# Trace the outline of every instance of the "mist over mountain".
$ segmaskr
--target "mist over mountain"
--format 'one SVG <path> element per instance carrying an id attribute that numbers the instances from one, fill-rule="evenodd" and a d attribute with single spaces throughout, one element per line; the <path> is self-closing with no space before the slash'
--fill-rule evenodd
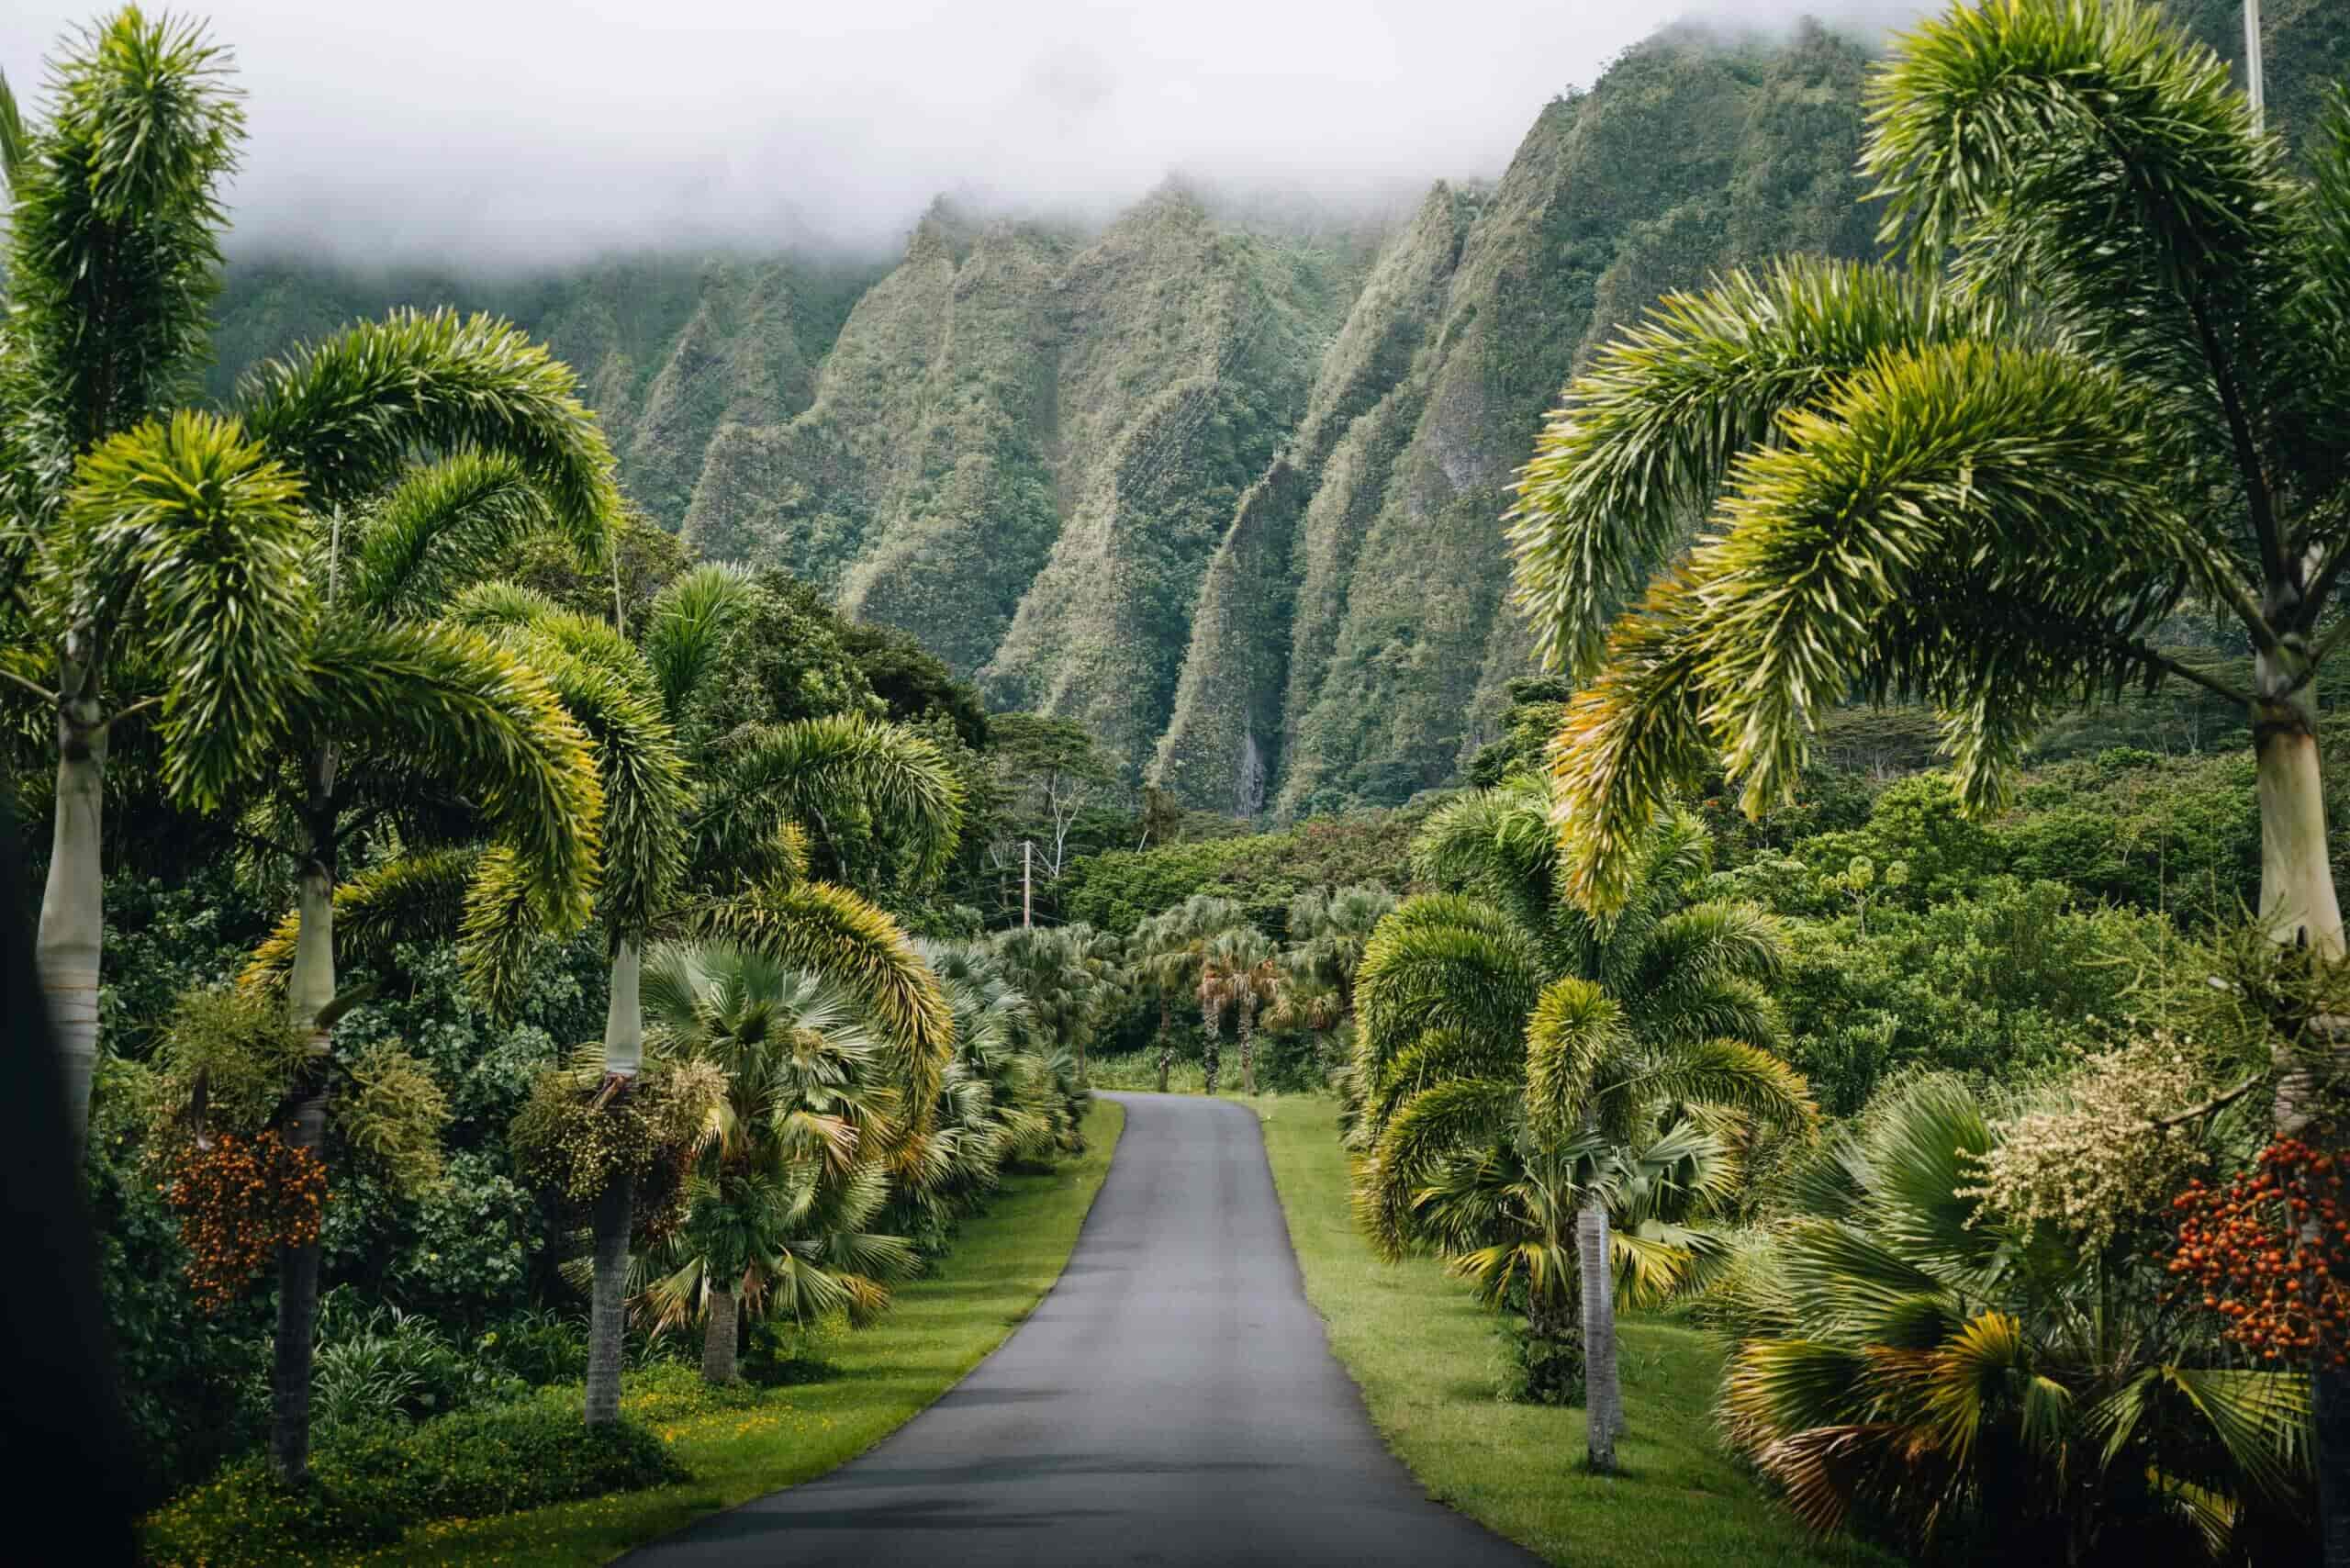
<path id="1" fill-rule="evenodd" d="M 632 498 L 708 555 L 789 566 L 863 619 L 909 629 L 981 685 L 993 703 L 1082 719 L 1129 771 L 1195 806 L 1280 818 L 1403 798 L 1449 780 L 1496 724 L 1508 680 L 1530 672 L 1530 638 L 1509 607 L 1500 514 L 1543 414 L 1575 367 L 1662 294 L 1786 252 L 1870 256 L 1876 225 L 1852 167 L 1862 138 L 1861 84 L 1883 30 L 1915 6 L 1853 8 L 1838 29 L 1785 20 L 1785 7 L 1717 7 L 1734 26 L 1672 26 L 1622 50 L 1587 89 L 1562 91 L 1533 116 L 1506 161 L 1425 182 L 1340 163 L 1318 183 L 1281 168 L 1163 177 L 1140 198 L 1105 206 L 1102 185 L 997 199 L 971 188 L 933 201 L 882 258 L 834 244 L 673 243 L 496 269 L 351 264 L 286 252 L 232 265 L 220 309 L 218 386 L 256 357 L 396 303 L 449 303 L 510 315 L 576 366 L 611 433 Z M 2321 84 L 2350 73 L 2350 10 L 2327 0 L 2269 0 L 2271 117 L 2289 137 L 2312 123 Z M 2225 57 L 2240 52 L 2234 0 L 2182 0 L 2173 7 Z"/>

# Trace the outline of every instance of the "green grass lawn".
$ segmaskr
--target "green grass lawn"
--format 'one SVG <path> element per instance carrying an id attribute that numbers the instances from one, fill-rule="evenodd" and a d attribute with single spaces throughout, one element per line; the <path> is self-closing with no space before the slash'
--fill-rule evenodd
<path id="1" fill-rule="evenodd" d="M 644 1394 L 624 1403 L 668 1439 L 694 1478 L 688 1483 L 478 1520 L 438 1521 L 417 1528 L 397 1546 L 341 1559 L 354 1562 L 425 1565 L 528 1564 L 546 1568 L 596 1565 L 712 1511 L 819 1476 L 863 1452 L 951 1388 L 1020 1324 L 1058 1278 L 1107 1170 L 1125 1118 L 1119 1105 L 1096 1100 L 1086 1119 L 1087 1153 L 1050 1174 L 1010 1176 L 986 1214 L 966 1222 L 949 1255 L 926 1276 L 898 1290 L 892 1310 L 878 1324 L 848 1336 L 828 1352 L 840 1374 L 824 1382 L 739 1397 L 738 1407 L 692 1410 L 697 1402 Z"/>
<path id="2" fill-rule="evenodd" d="M 1618 1447 L 1624 1473 L 1601 1479 L 1579 1469 L 1585 1444 L 1582 1411 L 1500 1403 L 1494 1395 L 1499 1344 L 1494 1322 L 1433 1259 L 1382 1264 L 1354 1230 L 1348 1201 L 1348 1163 L 1335 1129 L 1336 1101 L 1318 1095 L 1258 1099 L 1269 1155 L 1310 1300 L 1326 1322 L 1332 1348 L 1360 1387 L 1374 1423 L 1433 1495 L 1558 1563 L 1581 1568 L 1691 1568 L 1691 1564 L 1879 1566 L 1894 1560 L 1849 1543 L 1819 1541 L 1790 1519 L 1724 1451 L 1712 1421 L 1721 1353 L 1704 1334 L 1664 1322 L 1622 1323 L 1622 1373 L 1630 1430 Z"/>

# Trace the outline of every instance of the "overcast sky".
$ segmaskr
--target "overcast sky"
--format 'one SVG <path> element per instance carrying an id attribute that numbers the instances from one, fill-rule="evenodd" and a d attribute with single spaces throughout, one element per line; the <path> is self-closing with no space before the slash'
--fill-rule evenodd
<path id="1" fill-rule="evenodd" d="M 875 251 L 893 246 L 933 194 L 1094 211 L 1133 198 L 1178 168 L 1211 179 L 1297 180 L 1342 199 L 1443 175 L 1497 175 L 1540 106 L 1663 22 L 1693 11 L 1769 27 L 1819 10 L 1875 29 L 1923 11 L 1922 0 L 1196 0 L 1084 5 L 1077 0 L 195 0 L 238 57 L 252 134 L 235 196 L 238 251 L 326 243 L 351 259 L 545 261 L 614 246 L 734 238 L 760 244 L 833 242 Z M 0 8 L 0 67 L 20 89 L 35 88 L 55 38 L 95 7 L 14 0 Z"/>

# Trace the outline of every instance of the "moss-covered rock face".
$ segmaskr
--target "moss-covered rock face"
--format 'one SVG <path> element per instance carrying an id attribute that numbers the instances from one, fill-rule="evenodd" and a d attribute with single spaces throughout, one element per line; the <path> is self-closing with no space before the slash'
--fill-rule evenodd
<path id="1" fill-rule="evenodd" d="M 1862 134 L 1863 48 L 1809 27 L 1766 42 L 1676 28 L 1628 51 L 1590 89 L 1548 105 L 1497 184 L 1438 186 L 1386 222 L 1333 224 L 1325 213 L 1238 207 L 1169 182 L 1097 235 L 983 218 L 941 202 L 921 219 L 897 265 L 859 271 L 784 259 L 624 260 L 499 285 L 418 276 L 364 285 L 285 264 L 233 269 L 221 311 L 219 385 L 254 356 L 396 303 L 447 303 L 509 313 L 576 366 L 612 433 L 633 498 L 704 554 L 789 568 L 862 621 L 911 632 L 998 704 L 1082 720 L 1126 770 L 1190 806 L 1286 819 L 1356 803 L 1392 803 L 1453 779 L 1502 728 L 1508 681 L 1529 673 L 1531 638 L 1507 603 L 1507 488 L 1562 384 L 1595 350 L 1665 293 L 1786 252 L 1868 255 L 1875 224 L 1852 170 Z M 2350 8 L 2334 0 L 2269 0 L 2271 119 L 2293 145 L 2307 145 L 2323 83 L 2350 72 Z M 2173 0 L 2176 13 L 2230 60 L 2242 51 L 2237 0 Z"/>

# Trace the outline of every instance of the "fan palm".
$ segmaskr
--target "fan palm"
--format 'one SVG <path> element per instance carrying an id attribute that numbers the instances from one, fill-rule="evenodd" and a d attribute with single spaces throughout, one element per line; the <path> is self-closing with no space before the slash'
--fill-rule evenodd
<path id="1" fill-rule="evenodd" d="M 82 1125 L 96 1045 L 104 778 L 109 727 L 133 713 L 160 708 L 165 788 L 189 803 L 217 807 L 263 760 L 291 707 L 319 700 L 322 663 L 342 654 L 331 633 L 314 633 L 298 522 L 382 490 L 420 448 L 473 447 L 519 463 L 565 523 L 590 532 L 612 515 L 611 456 L 563 367 L 503 323 L 408 315 L 353 330 L 291 363 L 268 366 L 239 392 L 236 418 L 173 412 L 207 350 L 207 308 L 218 266 L 219 188 L 235 165 L 244 120 L 222 53 L 195 25 L 127 7 L 81 36 L 53 66 L 49 120 L 11 131 L 8 307 L 0 342 L 0 482 L 12 515 L 0 553 L 0 585 L 25 594 L 33 642 L 7 651 L 6 674 L 54 711 L 59 755 L 52 854 L 42 905 L 39 958 L 73 1085 L 70 1114 Z M 392 653 L 417 666 L 462 657 L 443 647 Z M 134 678 L 152 689 L 127 704 L 120 683 Z"/>
<path id="2" fill-rule="evenodd" d="M 865 1322 L 887 1306 L 889 1282 L 911 1274 L 917 1260 L 905 1240 L 867 1229 L 888 1201 L 890 1182 L 882 1153 L 911 1111 L 905 1084 L 892 1081 L 887 1054 L 845 989 L 748 948 L 722 943 L 655 947 L 643 965 L 643 1002 L 671 1050 L 720 1067 L 728 1084 L 689 1192 L 689 1219 L 670 1246 L 669 1271 L 648 1286 L 647 1297 L 661 1322 L 677 1322 L 699 1307 L 705 1322 L 704 1376 L 715 1384 L 734 1382 L 739 1311 L 786 1312 L 803 1322 L 838 1310 Z"/>
<path id="3" fill-rule="evenodd" d="M 1159 1016 L 1156 1039 L 1158 1052 L 1158 1089 L 1165 1093 L 1173 1058 L 1172 1013 L 1176 998 L 1195 992 L 1207 944 L 1216 934 L 1248 924 L 1247 913 L 1236 902 L 1206 894 L 1194 894 L 1181 904 L 1142 922 L 1128 942 L 1129 965 L 1158 993 Z"/>
<path id="4" fill-rule="evenodd" d="M 1236 1019 L 1240 1049 L 1244 1093 L 1255 1094 L 1254 1028 L 1260 1007 L 1276 997 L 1284 980 L 1277 946 L 1253 926 L 1242 924 L 1219 933 L 1208 941 L 1203 954 L 1199 986 L 1208 1034 L 1205 1070 L 1207 1093 L 1215 1093 L 1222 1016 L 1228 1011 Z"/>
<path id="5" fill-rule="evenodd" d="M 1024 996 L 1038 1026 L 1057 1048 L 1072 1053 L 1080 1074 L 1083 1074 L 1086 1046 L 1118 991 L 1118 964 L 1111 938 L 1082 922 L 1058 927 L 1020 927 L 998 934 L 993 944 L 1008 981 Z"/>
<path id="6" fill-rule="evenodd" d="M 1577 1273 L 1588 1383 L 1587 1440 L 1592 1466 L 1610 1470 L 1622 1416 L 1616 1361 L 1609 1170 L 1620 1169 L 1673 1106 L 1697 1105 L 1799 1118 L 1810 1111 L 1801 1079 L 1764 1048 L 1779 1037 L 1778 1015 L 1756 982 L 1774 970 L 1783 944 L 1774 923 L 1749 905 L 1696 902 L 1694 891 L 1711 863 L 1704 828 L 1685 813 L 1670 816 L 1649 833 L 1625 907 L 1604 923 L 1569 902 L 1545 790 L 1522 778 L 1446 803 L 1432 815 L 1413 846 L 1416 866 L 1428 880 L 1472 890 L 1410 898 L 1381 923 L 1362 962 L 1356 1080 L 1365 1101 L 1359 1136 L 1370 1152 L 1358 1175 L 1357 1209 L 1373 1242 L 1390 1256 L 1444 1240 L 1421 1204 L 1447 1163 L 1468 1157 L 1519 1161 L 1554 1194 L 1574 1193 Z M 1553 1270 L 1545 1288 L 1565 1289 Z"/>
<path id="7" fill-rule="evenodd" d="M 1415 1228 L 1447 1256 L 1449 1271 L 1472 1282 L 1481 1305 L 1522 1307 L 1531 1337 L 1582 1357 L 1581 1326 L 1573 1314 L 1580 1292 L 1575 1220 L 1586 1191 L 1596 1192 L 1607 1206 L 1615 1296 L 1618 1304 L 1655 1305 L 1708 1283 L 1729 1250 L 1721 1238 L 1697 1223 L 1725 1196 L 1737 1179 L 1738 1163 L 1722 1136 L 1695 1118 L 1674 1114 L 1667 1126 L 1651 1126 L 1620 1147 L 1596 1137 L 1553 1141 L 1523 1126 L 1483 1148 L 1462 1149 L 1433 1160 L 1413 1199 Z"/>
<path id="8" fill-rule="evenodd" d="M 1789 796 L 1820 710 L 1851 695 L 1912 694 L 1936 703 L 1967 805 L 1998 805 L 2037 728 L 2064 703 L 2176 678 L 2238 702 L 2249 717 L 2262 827 L 2261 921 L 2277 940 L 2344 957 L 2315 736 L 2314 678 L 2350 629 L 2333 605 L 2350 557 L 2350 468 L 2339 433 L 2350 413 L 2350 104 L 2335 96 L 2299 178 L 2213 56 L 2138 0 L 1998 0 L 1960 6 L 1906 39 L 1874 76 L 1863 165 L 1887 203 L 1885 236 L 1912 270 L 1792 262 L 1666 304 L 1570 386 L 1523 476 L 1515 529 L 1519 595 L 1549 652 L 1591 682 L 1570 707 L 1556 762 L 1577 895 L 1604 909 L 1620 898 L 1635 845 L 1670 790 L 1718 753 L 1751 812 Z M 2150 639 L 2181 608 L 2211 609 L 2243 634 L 2238 667 L 2172 657 Z M 2324 1443 L 2350 1444 L 2350 1389 L 2323 1374 Z M 2276 1114 L 2288 1131 L 2310 1116 L 2311 1072 L 2284 1076 Z M 1700 516 L 1706 534 L 1622 616 L 1617 612 Z M 2327 1499 L 2335 1554 L 2350 1553 L 2350 1495 Z"/>
<path id="9" fill-rule="evenodd" d="M 1830 1146 L 1796 1184 L 1803 1210 L 1747 1257 L 1708 1306 L 1736 1338 L 1724 1395 L 1731 1441 L 1784 1486 L 1800 1515 L 1825 1530 L 1858 1513 L 1892 1527 L 1917 1551 L 1940 1539 L 1983 1561 L 2008 1554 L 2075 1562 L 2307 1561 L 2312 1475 L 2307 1380 L 2286 1373 L 2229 1369 L 2206 1316 L 2166 1304 L 2128 1246 L 2080 1249 L 2056 1232 L 2024 1232 L 1964 1190 L 1993 1141 L 1976 1094 L 1953 1080 L 1928 1079 L 1901 1087 L 1873 1109 L 1863 1128 Z"/>
<path id="10" fill-rule="evenodd" d="M 1308 979 L 1336 990 L 1341 1021 L 1351 1022 L 1354 1012 L 1354 982 L 1366 948 L 1378 923 L 1398 903 L 1395 895 L 1382 884 L 1370 883 L 1306 890 L 1295 896 L 1289 908 L 1287 937 L 1291 946 L 1285 967 L 1292 976 Z"/>

